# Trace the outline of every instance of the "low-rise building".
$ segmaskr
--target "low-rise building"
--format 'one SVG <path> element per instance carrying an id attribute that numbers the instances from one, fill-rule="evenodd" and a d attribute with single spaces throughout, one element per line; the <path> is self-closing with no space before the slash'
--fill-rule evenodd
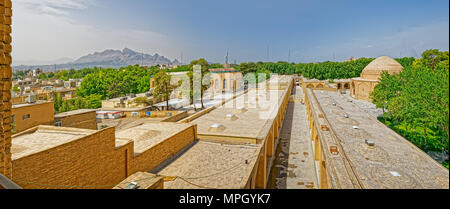
<path id="1" fill-rule="evenodd" d="M 211 91 L 215 93 L 222 92 L 235 92 L 241 90 L 243 86 L 242 83 L 242 74 L 240 71 L 233 68 L 222 68 L 220 69 L 210 69 L 211 74 L 211 78 L 210 87 Z"/>
<path id="2" fill-rule="evenodd" d="M 131 175 L 140 172 L 146 172 L 155 168 L 174 156 L 194 142 L 196 135 L 196 126 L 191 124 L 159 123 L 148 123 L 116 132 L 113 127 L 100 130 L 95 130 L 49 126 L 38 126 L 13 136 L 12 141 L 12 154 L 13 176 L 12 180 L 24 188 L 29 189 L 35 188 L 60 189 L 74 188 L 93 189 L 105 189 L 112 188 Z"/>
<path id="3" fill-rule="evenodd" d="M 54 117 L 54 126 L 70 127 L 87 129 L 91 129 L 95 130 L 97 129 L 96 110 L 92 109 L 78 109 L 80 110 L 76 110 L 57 114 Z"/>
<path id="4" fill-rule="evenodd" d="M 38 102 L 36 103 L 30 103 L 16 104 L 12 105 L 12 118 L 13 130 L 16 134 L 20 132 L 38 125 L 53 125 L 54 115 L 54 102 Z"/>

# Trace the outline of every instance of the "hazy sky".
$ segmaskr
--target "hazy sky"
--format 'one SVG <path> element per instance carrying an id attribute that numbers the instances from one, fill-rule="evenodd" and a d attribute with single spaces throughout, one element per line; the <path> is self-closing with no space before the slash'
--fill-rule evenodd
<path id="1" fill-rule="evenodd" d="M 387 55 L 392 57 L 409 56 L 419 56 L 424 49 L 434 48 L 449 50 L 449 0 L 385 0 L 370 1 L 322 0 L 194 0 L 20 0 L 13 0 L 13 64 L 31 64 L 60 61 L 64 61 L 68 58 L 75 59 L 87 54 L 108 49 L 122 49 L 127 47 L 137 51 L 152 54 L 157 53 L 172 59 L 183 57 L 184 62 L 202 57 L 214 62 L 223 62 L 228 49 L 231 62 L 260 61 L 267 61 L 267 47 L 270 61 L 288 60 L 290 51 L 290 62 L 306 62 L 332 60 L 344 60 L 351 56 L 360 57 L 372 57 Z"/>

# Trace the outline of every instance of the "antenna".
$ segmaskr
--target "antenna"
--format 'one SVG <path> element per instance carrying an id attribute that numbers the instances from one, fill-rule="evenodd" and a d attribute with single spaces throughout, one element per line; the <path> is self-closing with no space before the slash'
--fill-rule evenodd
<path id="1" fill-rule="evenodd" d="M 269 45 L 267 45 L 267 55 L 266 60 L 269 61 Z"/>
<path id="2" fill-rule="evenodd" d="M 228 57 L 229 53 L 228 52 L 228 48 L 227 50 L 226 59 L 225 60 L 225 64 L 228 64 Z"/>
<path id="3" fill-rule="evenodd" d="M 181 54 L 180 61 L 182 65 L 183 63 L 183 52 L 181 52 Z"/>

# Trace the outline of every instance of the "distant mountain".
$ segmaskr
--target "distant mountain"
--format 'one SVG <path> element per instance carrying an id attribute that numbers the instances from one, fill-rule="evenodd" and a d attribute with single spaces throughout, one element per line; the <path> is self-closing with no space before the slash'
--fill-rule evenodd
<path id="1" fill-rule="evenodd" d="M 63 64 L 41 65 L 21 65 L 13 66 L 13 70 L 25 70 L 39 68 L 45 71 L 52 71 L 62 69 L 80 69 L 88 67 L 118 68 L 137 64 L 146 66 L 161 65 L 180 65 L 181 63 L 176 59 L 172 61 L 167 58 L 156 53 L 152 55 L 137 52 L 127 48 L 126 48 L 121 51 L 109 49 L 102 52 L 97 52 L 82 57 L 72 62 L 68 62 Z"/>

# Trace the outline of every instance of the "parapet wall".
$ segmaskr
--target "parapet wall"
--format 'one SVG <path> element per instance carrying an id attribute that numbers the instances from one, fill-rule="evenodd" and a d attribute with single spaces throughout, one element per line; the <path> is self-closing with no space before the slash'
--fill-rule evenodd
<path id="1" fill-rule="evenodd" d="M 325 121 L 323 112 L 320 110 L 319 105 L 311 89 L 306 88 L 302 88 L 304 92 L 305 97 L 304 99 L 308 117 L 310 130 L 311 130 L 311 139 L 314 145 L 314 158 L 318 166 L 319 174 L 318 178 L 319 180 L 319 188 L 323 189 L 327 189 L 336 188 L 332 181 L 330 174 L 331 169 L 327 162 L 329 157 L 328 152 L 328 146 L 326 142 L 326 137 L 331 137 L 327 129 L 322 129 L 323 125 L 327 126 Z"/>
<path id="2" fill-rule="evenodd" d="M 314 146 L 314 158 L 318 167 L 319 183 L 319 188 L 324 189 L 362 189 L 358 183 L 358 180 L 353 171 L 346 154 L 341 144 L 340 140 L 336 135 L 313 91 L 312 89 L 304 89 L 305 101 L 311 133 L 312 139 Z"/>
<path id="3" fill-rule="evenodd" d="M 96 113 L 95 111 L 90 111 L 92 112 L 88 112 L 80 114 L 75 114 L 62 117 L 55 117 L 54 123 L 55 122 L 61 122 L 61 126 L 66 127 L 72 127 L 77 128 L 88 129 L 97 130 L 97 126 Z"/>

